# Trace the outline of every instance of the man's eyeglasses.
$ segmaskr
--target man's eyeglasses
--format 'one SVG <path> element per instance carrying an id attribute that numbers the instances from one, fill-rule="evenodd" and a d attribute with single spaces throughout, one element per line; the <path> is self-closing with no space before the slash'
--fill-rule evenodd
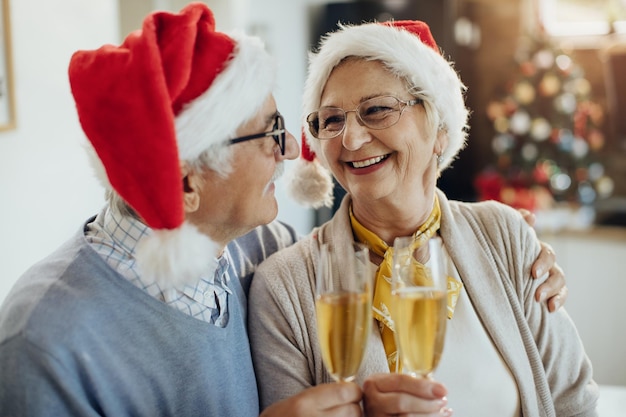
<path id="1" fill-rule="evenodd" d="M 311 134 L 318 139 L 331 139 L 342 134 L 345 128 L 346 123 L 347 113 L 355 112 L 360 123 L 369 128 L 379 130 L 393 126 L 397 123 L 406 107 L 422 103 L 422 99 L 415 99 L 408 101 L 404 101 L 392 96 L 386 95 L 372 98 L 362 102 L 355 110 L 346 110 L 336 107 L 322 107 L 317 111 L 309 114 L 306 118 Z"/>
<path id="2" fill-rule="evenodd" d="M 272 131 L 266 132 L 250 135 L 240 137 L 229 140 L 230 145 L 247 141 L 272 136 L 274 140 L 280 149 L 281 155 L 285 155 L 285 149 L 286 133 L 283 116 L 278 112 L 275 117 L 275 122 Z"/>

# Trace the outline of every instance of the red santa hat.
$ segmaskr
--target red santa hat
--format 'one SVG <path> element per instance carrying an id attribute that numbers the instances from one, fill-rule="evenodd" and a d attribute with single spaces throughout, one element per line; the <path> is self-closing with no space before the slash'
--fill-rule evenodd
<path id="1" fill-rule="evenodd" d="M 304 107 L 302 124 L 307 125 L 306 116 L 319 108 L 323 90 L 333 69 L 346 57 L 362 57 L 369 60 L 379 60 L 394 73 L 401 77 L 407 78 L 412 85 L 419 86 L 420 96 L 426 103 L 430 103 L 439 116 L 440 126 L 447 131 L 449 143 L 441 156 L 439 166 L 440 171 L 448 167 L 460 150 L 465 146 L 467 138 L 467 124 L 469 113 L 464 101 L 465 87 L 450 62 L 443 57 L 426 23 L 419 21 L 406 20 L 380 23 L 369 23 L 358 25 L 339 25 L 338 31 L 327 34 L 322 40 L 318 52 L 309 56 L 308 76 L 305 85 L 303 99 Z M 332 204 L 332 191 L 304 194 L 309 188 L 308 184 L 325 182 L 330 174 L 320 152 L 320 140 L 315 138 L 307 127 L 305 130 L 302 156 L 308 158 L 299 164 L 290 187 L 292 196 L 302 204 L 315 207 Z M 304 175 L 297 172 L 304 169 L 315 172 L 319 175 Z M 311 152 L 305 153 L 304 148 L 309 148 Z M 318 165 L 314 168 L 306 165 Z"/>
<path id="2" fill-rule="evenodd" d="M 137 248 L 136 259 L 143 275 L 165 286 L 196 282 L 201 274 L 212 274 L 216 266 L 215 258 L 221 248 L 194 226 L 185 221 L 181 161 L 196 161 L 202 153 L 202 160 L 222 174 L 227 174 L 230 167 L 228 139 L 234 137 L 238 128 L 257 113 L 274 87 L 275 67 L 259 38 L 216 32 L 212 11 L 203 3 L 191 3 L 178 13 L 154 12 L 145 18 L 142 29 L 129 34 L 120 46 L 105 45 L 96 50 L 78 51 L 72 56 L 69 68 L 69 79 L 81 125 L 96 154 L 96 170 L 104 183 L 116 191 L 152 230 L 151 235 L 143 239 Z"/>

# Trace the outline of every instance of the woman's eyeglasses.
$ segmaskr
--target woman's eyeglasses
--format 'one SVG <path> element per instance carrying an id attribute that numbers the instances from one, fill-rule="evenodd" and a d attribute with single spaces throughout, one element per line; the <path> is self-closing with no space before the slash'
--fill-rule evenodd
<path id="1" fill-rule="evenodd" d="M 360 103 L 356 109 L 352 110 L 346 110 L 336 107 L 322 107 L 317 111 L 309 114 L 306 118 L 311 134 L 318 139 L 331 139 L 338 136 L 343 133 L 346 123 L 347 113 L 355 112 L 360 123 L 369 128 L 379 130 L 393 126 L 397 123 L 406 107 L 422 103 L 422 99 L 416 99 L 404 101 L 392 96 L 385 95 L 369 99 Z"/>
<path id="2" fill-rule="evenodd" d="M 247 141 L 272 136 L 274 140 L 280 149 L 281 155 L 285 155 L 285 150 L 286 132 L 285 128 L 284 119 L 280 113 L 276 113 L 274 125 L 272 131 L 249 135 L 236 138 L 228 140 L 230 145 Z"/>

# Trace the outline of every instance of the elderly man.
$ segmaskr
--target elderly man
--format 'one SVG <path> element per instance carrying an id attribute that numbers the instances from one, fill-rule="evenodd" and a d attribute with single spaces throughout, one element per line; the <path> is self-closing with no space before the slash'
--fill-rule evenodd
<path id="1" fill-rule="evenodd" d="M 107 203 L 101 212 L 86 221 L 66 244 L 27 271 L 16 284 L 0 310 L 0 416 L 259 416 L 258 394 L 246 327 L 246 294 L 254 267 L 270 254 L 294 242 L 297 237 L 293 229 L 274 220 L 277 214 L 274 180 L 281 174 L 284 160 L 297 158 L 299 151 L 295 138 L 287 131 L 272 94 L 275 74 L 273 62 L 258 39 L 242 35 L 230 36 L 216 31 L 212 12 L 202 3 L 192 3 L 176 14 L 157 11 L 146 17 L 142 29 L 129 35 L 120 46 L 106 45 L 96 50 L 75 52 L 69 65 L 69 78 L 80 122 L 92 148 L 92 162 L 107 191 Z M 263 415 L 360 415 L 361 390 L 356 384 L 324 385 L 312 388 L 265 410 Z M 557 273 L 556 287 L 563 287 L 562 274 Z M 542 264 L 547 267 L 554 262 L 548 255 Z"/>

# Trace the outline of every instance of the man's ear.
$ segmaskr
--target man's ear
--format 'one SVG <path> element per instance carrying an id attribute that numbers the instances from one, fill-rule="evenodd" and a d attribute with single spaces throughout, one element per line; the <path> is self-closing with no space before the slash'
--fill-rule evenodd
<path id="1" fill-rule="evenodd" d="M 195 212 L 198 208 L 200 204 L 200 188 L 202 180 L 198 172 L 191 170 L 188 164 L 182 161 L 181 168 L 183 194 L 184 209 L 186 213 Z"/>

